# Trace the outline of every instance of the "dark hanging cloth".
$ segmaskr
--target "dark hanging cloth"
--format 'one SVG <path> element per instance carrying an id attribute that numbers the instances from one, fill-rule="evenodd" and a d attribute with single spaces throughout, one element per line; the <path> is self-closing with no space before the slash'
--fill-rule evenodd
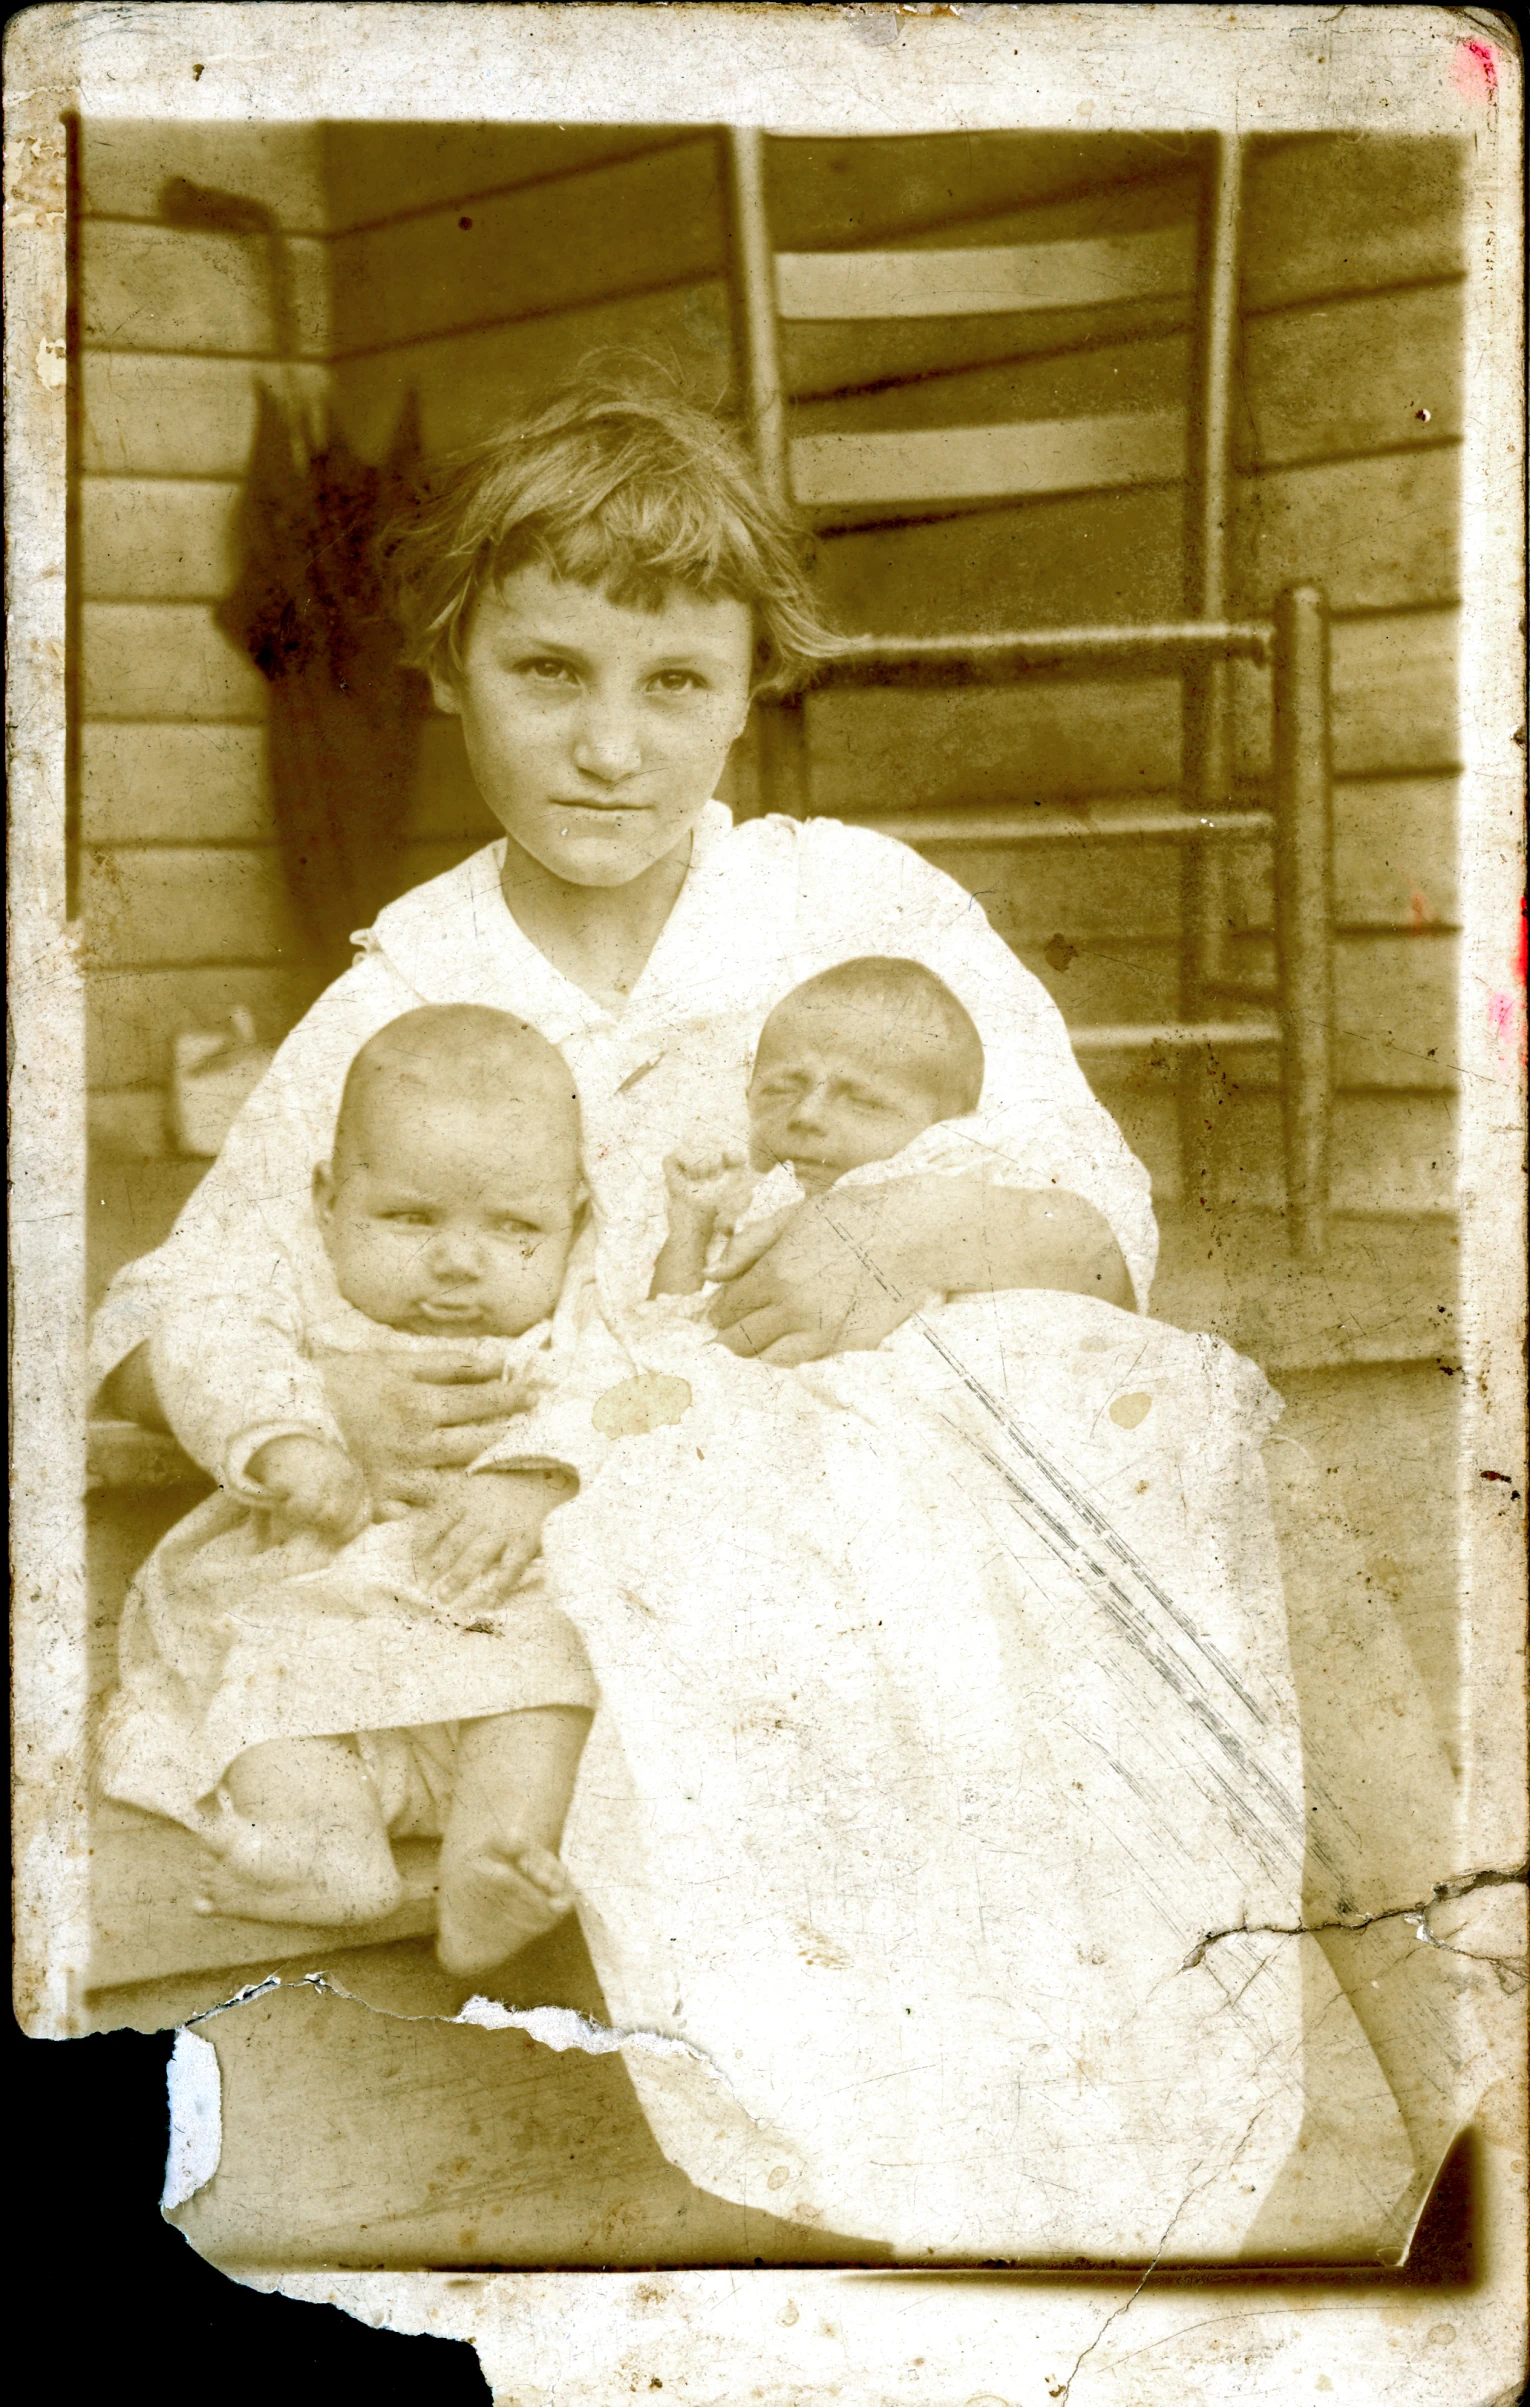
<path id="1" fill-rule="evenodd" d="M 427 681 L 399 660 L 399 636 L 388 615 L 373 553 L 378 532 L 417 492 L 421 457 L 415 403 L 407 403 L 387 460 L 378 468 L 365 463 L 333 427 L 321 449 L 311 449 L 278 396 L 260 385 L 255 440 L 240 511 L 241 568 L 236 585 L 218 610 L 219 623 L 270 683 L 269 772 L 282 865 L 296 913 L 316 962 L 335 973 L 349 960 L 349 941 L 402 886 L 404 840 L 421 723 L 429 702 Z"/>

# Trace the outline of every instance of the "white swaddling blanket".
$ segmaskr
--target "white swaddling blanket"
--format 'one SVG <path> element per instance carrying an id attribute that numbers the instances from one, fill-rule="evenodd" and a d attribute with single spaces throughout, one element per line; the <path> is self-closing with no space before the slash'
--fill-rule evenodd
<path id="1" fill-rule="evenodd" d="M 204 1500 L 158 1544 L 130 1587 L 119 1635 L 119 1681 L 100 1734 L 99 1778 L 106 1794 L 201 1830 L 208 1800 L 236 1756 L 272 1740 L 415 1729 L 551 1703 L 594 1706 L 596 1690 L 577 1632 L 547 1600 L 541 1564 L 533 1563 L 506 1604 L 464 1620 L 440 1608 L 419 1577 L 414 1557 L 420 1514 L 373 1523 L 341 1546 L 304 1531 L 274 1543 L 266 1512 L 246 1494 L 224 1492 Z M 303 1362 L 319 1365 L 327 1352 L 441 1353 L 439 1342 L 378 1326 L 331 1295 L 306 1334 Z M 519 1337 L 457 1341 L 450 1351 L 504 1380 L 507 1394 L 520 1395 L 552 1359 L 546 1322 Z M 224 1352 L 237 1353 L 238 1318 L 218 1330 Z"/>
<path id="2" fill-rule="evenodd" d="M 1259 1447 L 1279 1408 L 1260 1372 L 1226 1348 L 1080 1297 L 1028 1292 L 970 1298 L 917 1315 L 879 1349 L 785 1371 L 733 1358 L 681 1303 L 634 1312 L 626 1328 L 626 1370 L 678 1418 L 584 1458 L 584 1493 L 551 1517 L 543 1540 L 551 1587 L 583 1632 L 603 1695 L 563 1848 L 614 2024 L 687 2042 L 691 2056 L 629 2047 L 627 2063 L 661 2146 L 702 2187 L 774 2212 L 941 2256 L 1231 2254 L 1296 2140 L 1302 2117 L 1302 1969 L 1296 1945 L 1304 1839 L 1300 1745 Z M 1382 2161 L 1356 2168 L 1356 2226 L 1372 2221 L 1408 2170 L 1394 2105 L 1364 2047 Z M 1350 2012 L 1328 1974 L 1331 2012 Z"/>

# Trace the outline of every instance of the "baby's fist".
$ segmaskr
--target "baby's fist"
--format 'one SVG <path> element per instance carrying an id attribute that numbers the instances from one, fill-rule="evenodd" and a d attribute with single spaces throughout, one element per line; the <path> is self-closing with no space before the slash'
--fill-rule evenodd
<path id="1" fill-rule="evenodd" d="M 274 1437 L 256 1451 L 246 1466 L 246 1475 L 263 1489 L 279 1523 L 316 1531 L 338 1543 L 355 1536 L 368 1520 L 368 1499 L 364 1479 L 343 1449 L 332 1442 L 299 1434 Z"/>

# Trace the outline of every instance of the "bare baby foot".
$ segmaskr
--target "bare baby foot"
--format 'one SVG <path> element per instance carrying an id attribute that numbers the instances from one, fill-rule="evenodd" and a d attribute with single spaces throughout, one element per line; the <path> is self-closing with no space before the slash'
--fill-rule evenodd
<path id="1" fill-rule="evenodd" d="M 312 1827 L 263 1822 L 241 1815 L 225 1797 L 214 1825 L 202 1835 L 217 1864 L 195 1906 L 198 1912 L 269 1922 L 341 1927 L 381 1920 L 399 1904 L 404 1889 L 383 1833 L 371 1844 L 362 1833 L 317 1834 Z"/>
<path id="2" fill-rule="evenodd" d="M 557 1854 L 529 1839 L 507 1835 L 443 1857 L 436 1954 L 446 1971 L 468 1978 L 491 1968 L 557 1924 L 575 1905 L 574 1889 Z"/>

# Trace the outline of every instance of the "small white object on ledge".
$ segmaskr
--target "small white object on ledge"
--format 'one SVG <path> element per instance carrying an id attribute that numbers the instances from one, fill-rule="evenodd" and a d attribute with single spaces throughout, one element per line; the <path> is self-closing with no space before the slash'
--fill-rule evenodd
<path id="1" fill-rule="evenodd" d="M 175 1036 L 169 1101 L 171 1132 L 176 1148 L 184 1155 L 201 1158 L 216 1157 L 237 1114 L 270 1065 L 273 1051 L 259 1043 L 251 1013 L 241 1005 L 232 1012 L 228 1030 L 189 1030 Z"/>

